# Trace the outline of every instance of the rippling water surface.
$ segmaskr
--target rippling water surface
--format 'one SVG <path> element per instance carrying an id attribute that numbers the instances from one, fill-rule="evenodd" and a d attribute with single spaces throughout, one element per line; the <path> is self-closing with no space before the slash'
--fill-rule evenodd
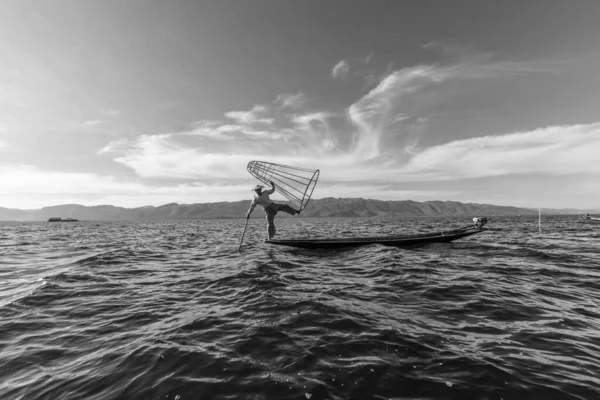
<path id="1" fill-rule="evenodd" d="M 448 244 L 437 244 L 405 249 L 374 245 L 343 251 L 300 250 L 263 244 L 266 229 L 262 220 L 249 223 L 241 253 L 236 251 L 245 220 L 51 223 L 0 223 L 0 399 L 490 399 L 600 399 L 600 224 L 580 222 L 572 217 L 548 217 L 538 235 L 537 218 L 498 218 L 489 225 L 492 230 Z M 369 219 L 278 219 L 279 237 L 376 235 L 400 232 L 423 232 L 466 225 L 469 219 L 422 219 L 387 220 Z"/>

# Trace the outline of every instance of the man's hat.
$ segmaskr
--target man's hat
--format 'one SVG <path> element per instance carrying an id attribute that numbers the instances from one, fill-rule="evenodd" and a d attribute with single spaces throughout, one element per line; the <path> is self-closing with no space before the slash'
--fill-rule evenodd
<path id="1" fill-rule="evenodd" d="M 252 189 L 250 190 L 253 191 L 264 188 L 264 186 L 262 185 L 254 185 L 256 186 Z"/>

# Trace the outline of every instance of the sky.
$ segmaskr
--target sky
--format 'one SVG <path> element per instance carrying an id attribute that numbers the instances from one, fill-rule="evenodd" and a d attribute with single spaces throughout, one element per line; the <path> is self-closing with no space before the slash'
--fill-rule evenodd
<path id="1" fill-rule="evenodd" d="M 0 0 L 0 207 L 32 209 L 61 204 L 138 206 L 250 200 L 256 180 L 245 169 L 249 161 L 258 160 L 321 170 L 312 198 L 345 197 L 414 201 L 443 200 L 538 208 L 600 208 L 600 1 L 525 0 L 513 1 L 313 1 L 230 1 Z"/>

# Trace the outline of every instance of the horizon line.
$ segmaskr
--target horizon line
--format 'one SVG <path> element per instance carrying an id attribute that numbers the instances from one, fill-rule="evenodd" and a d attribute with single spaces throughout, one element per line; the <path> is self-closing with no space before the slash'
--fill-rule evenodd
<path id="1" fill-rule="evenodd" d="M 386 202 L 399 202 L 408 201 L 416 203 L 438 202 L 451 203 L 472 204 L 499 207 L 509 207 L 528 210 L 567 210 L 600 212 L 600 209 L 590 208 L 561 207 L 556 208 L 552 207 L 534 207 L 526 206 L 502 205 L 487 203 L 467 202 L 455 200 L 432 200 L 418 201 L 409 199 L 397 200 L 383 200 L 371 198 L 355 197 L 336 197 L 331 196 L 311 200 L 315 201 L 328 199 L 341 200 L 362 200 Z M 240 199 L 242 200 L 228 201 L 198 202 L 194 203 L 184 203 L 172 202 L 159 205 L 147 205 L 131 207 L 109 204 L 86 205 L 75 203 L 67 203 L 50 205 L 32 209 L 25 209 L 10 207 L 5 207 L 0 204 L 0 208 L 11 210 L 15 210 L 29 212 L 33 212 L 42 210 L 48 208 L 66 206 L 93 207 L 113 207 L 126 209 L 149 208 L 157 208 L 169 205 L 186 206 L 197 204 L 208 204 L 233 203 L 247 201 L 252 201 L 249 199 Z"/>

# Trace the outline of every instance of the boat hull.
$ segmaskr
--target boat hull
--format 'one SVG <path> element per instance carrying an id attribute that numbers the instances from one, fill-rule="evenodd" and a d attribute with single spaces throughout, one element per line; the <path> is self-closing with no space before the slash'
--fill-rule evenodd
<path id="1" fill-rule="evenodd" d="M 446 243 L 485 231 L 487 229 L 470 227 L 471 228 L 460 229 L 449 231 L 435 232 L 417 235 L 402 235 L 379 237 L 345 238 L 315 239 L 292 239 L 270 240 L 264 242 L 268 244 L 287 246 L 306 249 L 332 249 L 357 247 L 374 244 L 389 246 L 399 247 L 419 245 L 431 243 Z"/>

